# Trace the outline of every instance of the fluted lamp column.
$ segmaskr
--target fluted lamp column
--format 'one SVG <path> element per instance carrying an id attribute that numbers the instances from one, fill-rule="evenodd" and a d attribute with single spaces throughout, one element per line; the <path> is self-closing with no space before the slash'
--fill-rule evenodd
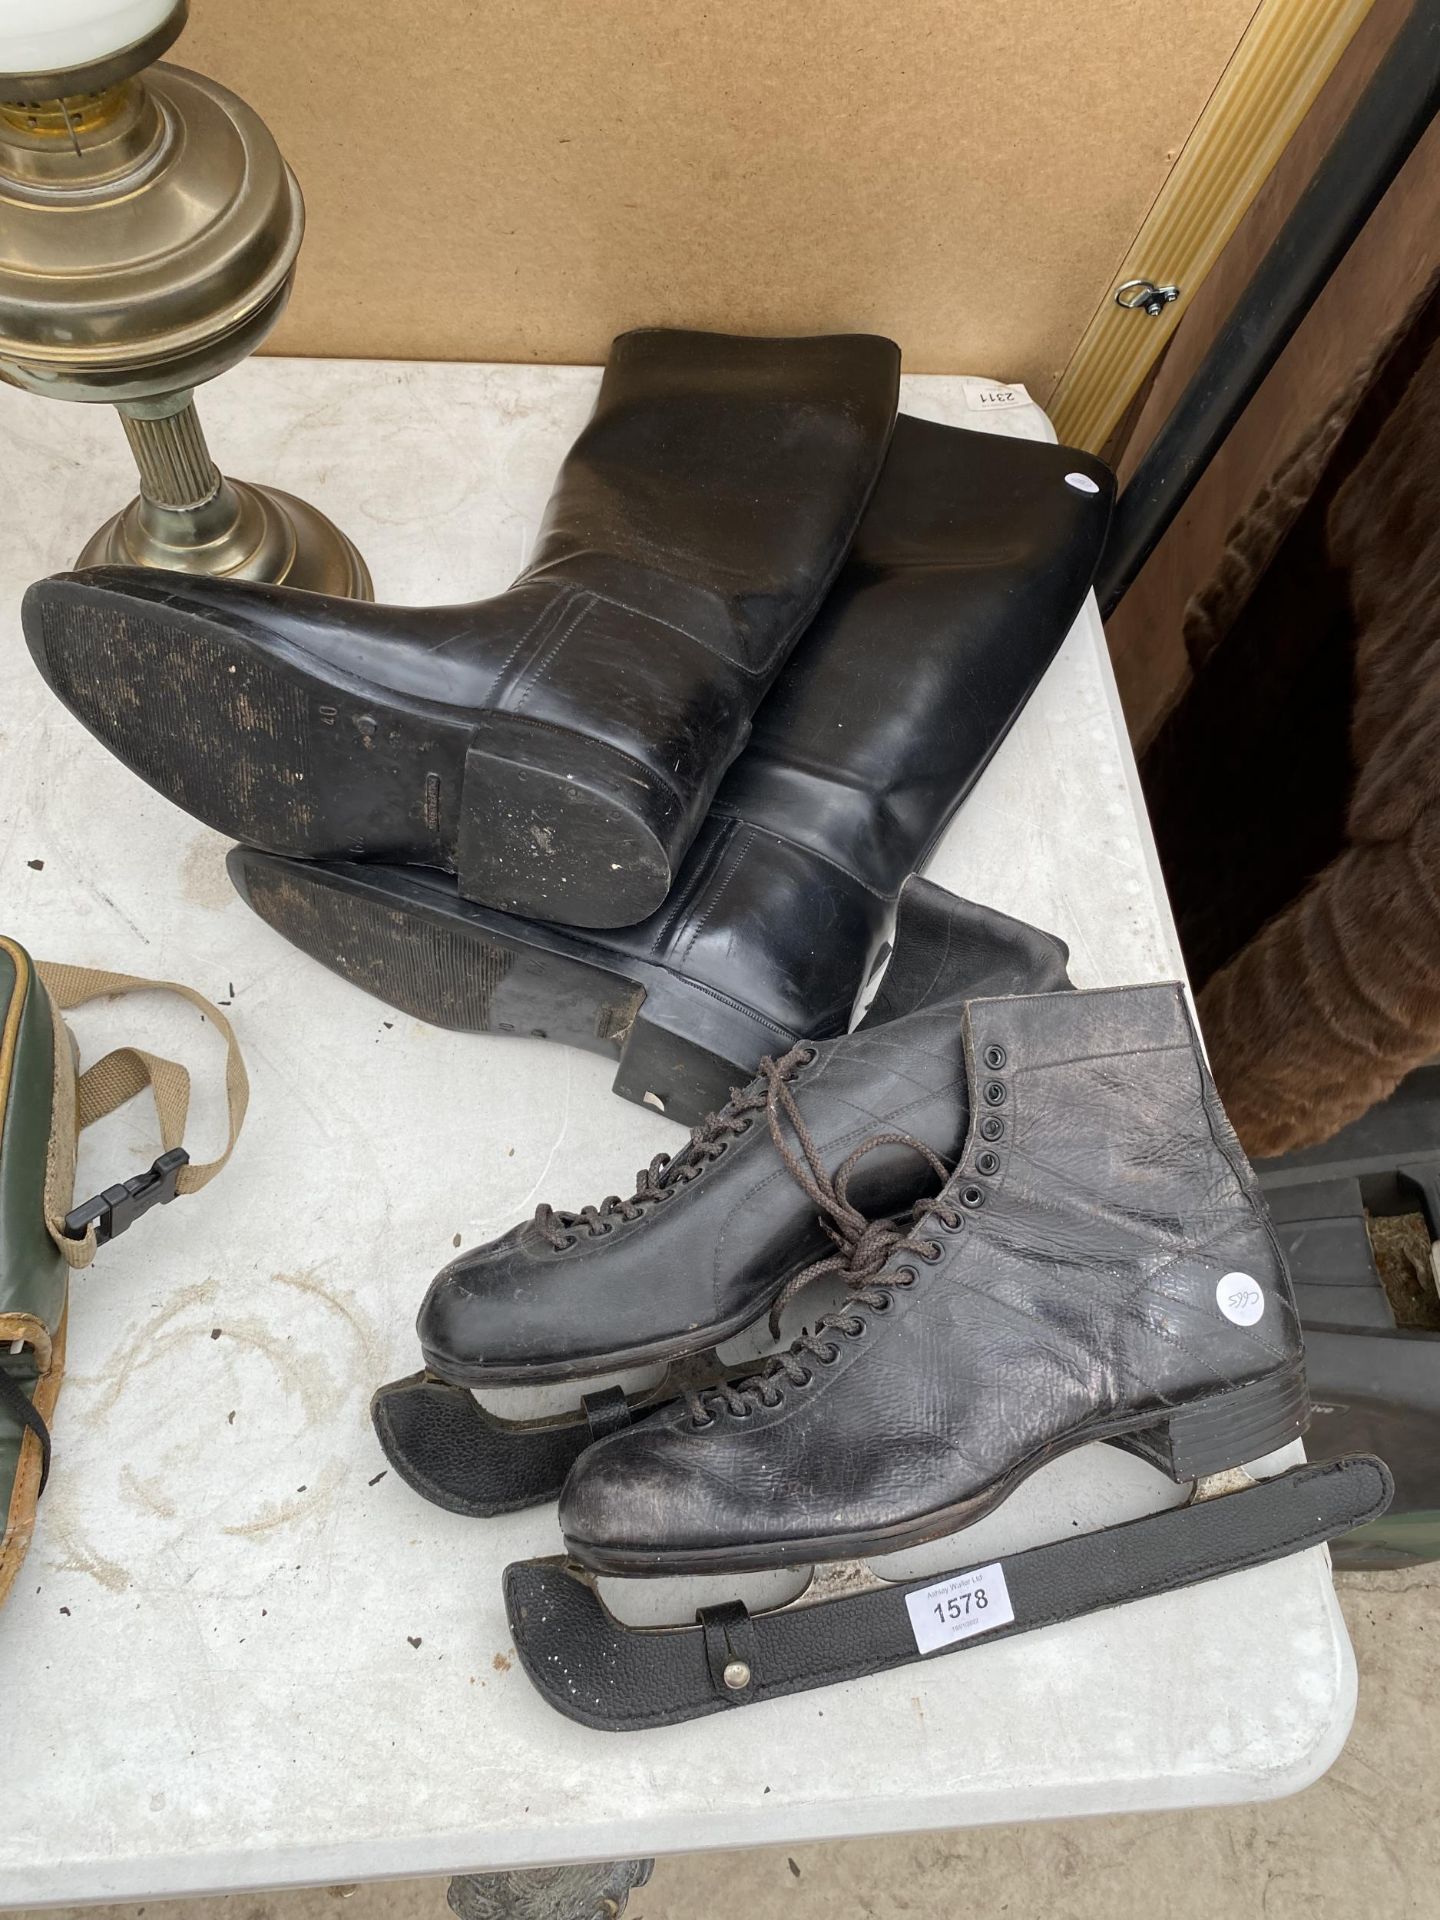
<path id="1" fill-rule="evenodd" d="M 305 220 L 299 188 L 263 122 L 234 94 L 201 76 L 155 62 L 184 28 L 187 0 L 4 0 L 0 10 L 0 378 L 38 395 L 116 405 L 140 475 L 140 495 L 88 540 L 79 563 L 135 563 L 278 582 L 353 597 L 369 597 L 370 575 L 353 543 L 315 507 L 276 488 L 224 478 L 209 453 L 192 397 L 195 387 L 239 362 L 264 338 L 288 299 Z"/>

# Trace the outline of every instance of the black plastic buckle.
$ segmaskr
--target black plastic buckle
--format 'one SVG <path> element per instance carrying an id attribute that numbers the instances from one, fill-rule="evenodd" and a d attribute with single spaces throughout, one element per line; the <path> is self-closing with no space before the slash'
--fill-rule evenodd
<path id="1" fill-rule="evenodd" d="M 175 1199 L 178 1174 L 189 1162 L 189 1153 L 181 1147 L 162 1152 L 147 1172 L 106 1190 L 69 1212 L 64 1219 L 64 1231 L 67 1238 L 83 1239 L 93 1224 L 97 1244 L 105 1244 L 122 1234 L 137 1220 L 157 1205 L 167 1204 Z"/>

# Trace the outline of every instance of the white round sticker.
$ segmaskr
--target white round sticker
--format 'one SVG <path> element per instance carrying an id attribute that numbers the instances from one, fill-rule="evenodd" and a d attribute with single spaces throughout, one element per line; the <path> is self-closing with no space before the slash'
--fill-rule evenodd
<path id="1" fill-rule="evenodd" d="M 1088 475 L 1078 472 L 1070 472 L 1065 477 L 1066 484 L 1078 491 L 1092 495 L 1098 494 L 1100 490 L 1098 483 Z"/>
<path id="2" fill-rule="evenodd" d="M 1217 1284 L 1216 1297 L 1220 1311 L 1232 1323 L 1241 1326 L 1252 1326 L 1262 1318 L 1265 1308 L 1264 1295 L 1258 1282 L 1244 1272 L 1234 1272 L 1224 1275 Z"/>

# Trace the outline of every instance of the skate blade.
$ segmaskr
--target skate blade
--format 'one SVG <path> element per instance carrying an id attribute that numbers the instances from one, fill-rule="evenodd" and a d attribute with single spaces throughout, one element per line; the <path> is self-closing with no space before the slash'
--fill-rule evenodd
<path id="1" fill-rule="evenodd" d="M 672 1362 L 655 1385 L 628 1392 L 616 1385 L 582 1395 L 578 1407 L 553 1414 L 511 1420 L 485 1408 L 468 1387 L 453 1385 L 424 1370 L 380 1386 L 371 1399 L 371 1418 L 385 1457 L 403 1482 L 433 1504 L 467 1517 L 494 1517 L 557 1498 L 572 1463 L 587 1447 L 691 1389 L 715 1385 L 728 1371 L 713 1349 Z"/>
<path id="2" fill-rule="evenodd" d="M 891 1582 L 859 1562 L 817 1568 L 800 1596 L 753 1615 L 740 1600 L 701 1609 L 694 1624 L 627 1627 L 605 1605 L 594 1575 L 562 1558 L 517 1562 L 505 1570 L 504 1589 L 511 1634 L 526 1673 L 547 1702 L 568 1717 L 600 1730 L 619 1731 L 674 1724 L 723 1710 L 882 1672 L 978 1642 L 987 1643 L 1247 1569 L 1322 1543 L 1383 1515 L 1394 1493 L 1389 1469 L 1371 1455 L 1351 1455 L 1242 1484 L 1227 1472 L 1200 1482 L 1189 1504 L 942 1574 Z M 940 1634 L 955 1629 L 948 1640 L 930 1635 L 931 1606 L 941 1608 Z"/>
<path id="3" fill-rule="evenodd" d="M 505 1417 L 480 1402 L 471 1386 L 450 1381 L 427 1369 L 381 1385 L 371 1398 L 371 1419 L 387 1460 L 402 1480 L 432 1504 L 469 1517 L 494 1517 L 558 1498 L 570 1466 L 587 1447 L 691 1391 L 701 1391 L 755 1372 L 776 1348 L 764 1313 L 698 1352 L 646 1362 L 630 1356 L 626 1365 L 607 1368 L 597 1362 L 589 1378 L 621 1382 L 584 1391 L 578 1405 L 554 1411 L 536 1409 L 537 1388 L 496 1386 L 493 1393 L 517 1407 L 518 1417 Z M 782 1326 L 782 1340 L 800 1326 L 801 1313 L 813 1318 L 817 1303 L 796 1303 Z M 543 1402 L 564 1389 L 559 1381 L 537 1390 Z M 815 1289 L 821 1311 L 830 1299 L 823 1287 Z M 832 1303 L 838 1303 L 844 1289 L 835 1286 Z"/>

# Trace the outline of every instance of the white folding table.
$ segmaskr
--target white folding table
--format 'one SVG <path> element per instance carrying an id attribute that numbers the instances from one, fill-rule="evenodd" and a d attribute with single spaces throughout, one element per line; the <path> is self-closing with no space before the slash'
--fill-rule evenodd
<path id="1" fill-rule="evenodd" d="M 842 1686 L 655 1732 L 606 1736 L 558 1718 L 529 1688 L 508 1638 L 499 1577 L 509 1559 L 558 1550 L 553 1508 L 482 1523 L 430 1508 L 386 1470 L 366 1412 L 373 1386 L 419 1364 L 412 1319 L 425 1283 L 457 1246 L 493 1237 L 545 1199 L 572 1207 L 628 1187 L 635 1168 L 684 1137 L 670 1122 L 612 1096 L 607 1062 L 537 1041 L 444 1035 L 387 1009 L 292 950 L 232 895 L 221 840 L 152 793 L 87 736 L 42 685 L 20 637 L 19 596 L 30 579 L 61 567 L 134 481 L 113 415 L 0 393 L 0 927 L 38 955 L 184 981 L 228 1005 L 254 1081 L 249 1125 L 229 1170 L 199 1196 L 148 1216 L 73 1282 L 68 1379 L 56 1413 L 54 1470 L 28 1563 L 0 1619 L 11 1757 L 0 1843 L 0 1905 L 95 1901 L 522 1866 L 1279 1796 L 1315 1779 L 1339 1752 L 1354 1709 L 1355 1669 L 1322 1549 L 1181 1593 Z M 290 487 L 329 510 L 368 556 L 380 596 L 400 602 L 460 600 L 499 591 L 522 563 L 560 455 L 586 416 L 598 375 L 586 368 L 264 360 L 245 364 L 206 394 L 210 437 L 225 470 Z M 931 863 L 944 885 L 1061 933 L 1080 986 L 1176 977 L 1182 967 L 1093 602 Z M 1096 1446 L 1047 1468 L 971 1534 L 891 1561 L 903 1573 L 936 1570 L 1176 1502 L 1180 1492 L 1134 1458 Z M 75 1016 L 88 1056 L 121 1036 L 184 1056 L 211 1091 L 197 1108 L 196 1153 L 219 1145 L 218 1043 L 193 1014 L 146 999 Z M 1022 394 L 980 379 L 906 379 L 904 407 L 964 427 L 1049 438 L 1048 421 Z M 85 1138 L 84 1192 L 143 1169 L 158 1147 L 139 1101 Z M 774 1595 L 799 1582 L 686 1582 L 687 1599 Z M 671 1589 L 629 1585 L 629 1617 L 685 1616 Z"/>

